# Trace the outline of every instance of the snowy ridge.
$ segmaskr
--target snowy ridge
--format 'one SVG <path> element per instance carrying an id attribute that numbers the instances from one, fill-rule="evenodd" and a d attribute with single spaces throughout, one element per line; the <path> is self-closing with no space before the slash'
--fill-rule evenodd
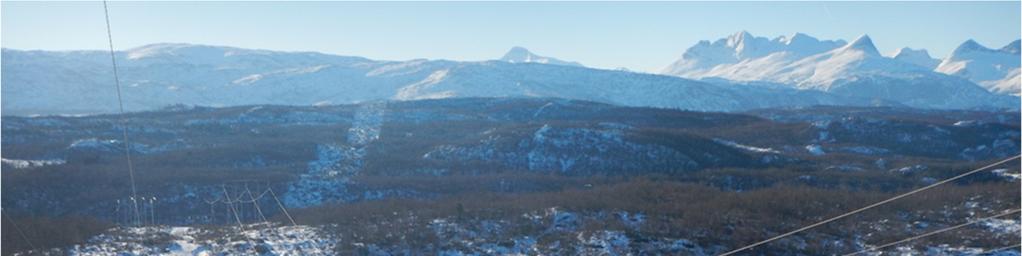
<path id="1" fill-rule="evenodd" d="M 52 165 L 58 165 L 66 163 L 66 161 L 62 159 L 36 160 L 26 160 L 12 159 L 2 158 L 0 161 L 4 164 L 8 165 L 16 169 L 21 169 L 37 167 Z"/>
<path id="2" fill-rule="evenodd" d="M 941 62 L 935 71 L 968 79 L 994 92 L 1012 95 L 1019 95 L 1019 86 L 1021 82 L 1018 75 L 1020 67 L 1019 40 L 1017 40 L 999 49 L 990 49 L 972 40 L 967 40 L 954 50 L 950 56 Z"/>
<path id="3" fill-rule="evenodd" d="M 175 104 L 217 106 L 255 105 L 259 104 L 304 105 L 341 104 L 393 99 L 400 100 L 463 97 L 550 97 L 594 101 L 632 106 L 644 106 L 711 111 L 730 111 L 777 106 L 832 104 L 864 105 L 861 101 L 841 99 L 826 95 L 802 94 L 776 89 L 751 91 L 673 77 L 555 65 L 521 65 L 502 61 L 468 62 L 417 60 L 397 62 L 311 53 L 252 50 L 213 46 L 177 44 L 158 44 L 117 53 L 124 88 L 125 108 L 130 111 L 152 110 Z M 103 90 L 95 90 L 109 85 L 110 70 L 102 68 L 108 53 L 98 51 L 60 52 L 4 50 L 2 68 L 6 75 L 2 77 L 3 110 L 6 115 L 111 113 L 116 111 L 115 101 L 115 96 Z"/>
<path id="4" fill-rule="evenodd" d="M 825 40 L 821 41 L 815 38 L 801 33 L 797 33 L 789 37 L 783 36 L 772 39 L 761 37 L 756 37 L 746 31 L 741 31 L 723 39 L 719 39 L 713 42 L 707 41 L 701 41 L 684 52 L 681 58 L 669 66 L 663 69 L 661 73 L 676 75 L 684 77 L 701 77 L 701 73 L 708 72 L 718 66 L 725 64 L 734 64 L 744 61 L 762 58 L 777 60 L 788 60 L 811 55 L 834 49 L 846 43 L 840 40 L 836 41 Z"/>
<path id="5" fill-rule="evenodd" d="M 1008 72 L 1003 79 L 992 81 L 984 81 L 980 83 L 980 84 L 993 92 L 1018 96 L 1022 95 L 1022 73 L 1022 69 L 1017 68 L 1012 71 Z"/>
<path id="6" fill-rule="evenodd" d="M 917 108 L 1018 108 L 1019 98 L 995 95 L 967 80 L 934 72 L 928 68 L 905 60 L 927 58 L 923 52 L 901 51 L 901 61 L 879 55 L 871 37 L 864 35 L 840 47 L 832 47 L 835 41 L 815 42 L 816 50 L 831 48 L 821 52 L 780 47 L 765 38 L 753 37 L 745 31 L 710 44 L 706 40 L 690 48 L 682 58 L 664 70 L 664 74 L 696 79 L 720 79 L 743 82 L 769 83 L 788 86 L 793 89 L 822 91 L 844 96 L 891 101 Z"/>
<path id="7" fill-rule="evenodd" d="M 929 69 L 934 69 L 940 64 L 941 60 L 937 59 L 931 57 L 928 52 L 924 49 L 913 49 L 906 47 L 904 47 L 895 52 L 892 58 L 896 60 L 915 65 Z"/>
<path id="8" fill-rule="evenodd" d="M 228 106 L 265 104 L 288 105 L 346 104 L 378 100 L 402 100 L 465 97 L 553 97 L 625 105 L 707 111 L 737 111 L 760 108 L 835 105 L 867 106 L 890 103 L 923 108 L 1018 108 L 1018 98 L 995 97 L 978 92 L 969 81 L 932 72 L 926 68 L 880 56 L 869 38 L 849 44 L 839 40 L 820 40 L 803 34 L 767 39 L 742 32 L 714 42 L 704 41 L 691 48 L 673 65 L 664 71 L 668 76 L 585 68 L 534 54 L 523 48 L 512 49 L 503 61 L 465 62 L 438 60 L 381 61 L 308 52 L 285 52 L 187 44 L 154 44 L 116 53 L 124 86 L 125 108 L 130 111 L 154 110 L 170 105 Z M 108 53 L 100 51 L 51 52 L 2 49 L 2 106 L 5 115 L 112 113 L 116 111 L 116 96 L 99 88 L 109 87 Z M 750 84 L 777 84 L 769 87 L 736 86 L 732 82 Z M 718 79 L 714 83 L 686 79 Z M 1002 81 L 998 77 L 997 84 L 1011 85 L 1011 80 Z M 520 65 L 524 62 L 552 65 Z"/>

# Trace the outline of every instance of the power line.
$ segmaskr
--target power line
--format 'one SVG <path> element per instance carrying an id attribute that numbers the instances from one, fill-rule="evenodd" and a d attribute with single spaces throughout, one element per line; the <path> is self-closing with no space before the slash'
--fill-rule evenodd
<path id="1" fill-rule="evenodd" d="M 232 211 L 235 218 L 239 226 L 243 226 L 239 216 L 238 217 L 238 212 L 236 208 L 234 208 L 234 204 L 232 203 L 229 195 L 227 190 L 225 186 L 222 186 L 223 192 L 224 192 L 226 201 L 229 202 L 229 209 Z"/>
<path id="2" fill-rule="evenodd" d="M 261 210 L 258 204 L 258 200 L 255 198 L 253 198 L 253 196 L 246 183 L 245 188 L 245 189 L 249 196 L 257 212 L 261 219 L 261 221 L 266 222 L 267 220 Z"/>
<path id="3" fill-rule="evenodd" d="M 137 193 L 135 181 L 133 164 L 131 156 L 130 143 L 127 131 L 127 121 L 124 116 L 124 110 L 121 89 L 115 55 L 108 9 L 106 0 L 104 0 L 103 4 L 111 58 L 113 74 L 116 88 L 119 111 L 119 115 L 122 127 L 122 134 L 124 143 L 124 147 L 129 171 L 129 175 L 131 186 L 132 199 L 134 211 L 135 223 L 137 226 L 140 219 L 138 204 L 135 198 L 137 198 Z"/>
<path id="4" fill-rule="evenodd" d="M 293 226 L 297 225 L 293 218 L 292 217 L 288 212 L 284 206 L 277 197 L 273 191 L 272 188 L 268 188 L 271 195 L 282 210 Z"/>
<path id="5" fill-rule="evenodd" d="M 203 199 L 203 201 L 210 205 L 210 219 L 209 223 L 214 223 L 216 218 L 215 211 L 215 206 L 216 204 L 219 200 L 219 198 L 215 199 L 217 200 L 211 201 L 207 201 Z"/>
<path id="6" fill-rule="evenodd" d="M 782 234 L 748 245 L 736 249 L 719 255 L 724 256 L 730 255 L 768 243 L 807 230 L 850 216 L 866 210 L 871 209 L 876 207 L 932 188 L 961 178 L 1014 160 L 1018 159 L 1022 156 L 1018 155 L 988 165 L 932 184 L 881 201 L 837 216 Z"/>
<path id="7" fill-rule="evenodd" d="M 987 254 L 1001 251 L 1005 250 L 1022 246 L 1022 244 L 1017 244 L 1013 245 L 997 248 L 984 251 L 982 254 Z"/>
<path id="8" fill-rule="evenodd" d="M 903 243 L 911 241 L 918 239 L 927 237 L 941 233 L 950 231 L 967 226 L 992 219 L 993 219 L 1020 212 L 1022 209 L 1017 209 L 999 214 L 978 219 L 957 225 L 940 229 L 904 239 L 863 250 L 843 255 L 846 256 L 855 255 L 880 249 Z"/>

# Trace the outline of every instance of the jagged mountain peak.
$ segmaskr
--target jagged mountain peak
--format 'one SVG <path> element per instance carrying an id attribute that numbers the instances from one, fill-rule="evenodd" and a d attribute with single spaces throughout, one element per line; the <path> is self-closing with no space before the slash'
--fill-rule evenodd
<path id="1" fill-rule="evenodd" d="M 727 39 L 727 45 L 733 47 L 739 47 L 744 44 L 747 40 L 753 39 L 756 37 L 747 31 L 743 30 L 730 35 Z"/>
<path id="2" fill-rule="evenodd" d="M 699 44 L 690 48 L 683 57 L 664 70 L 663 74 L 706 80 L 721 79 L 731 81 L 772 83 L 800 90 L 813 90 L 857 97 L 895 101 L 914 107 L 935 108 L 954 108 L 958 106 L 975 106 L 989 104 L 983 101 L 997 102 L 1003 106 L 1011 105 L 1012 99 L 993 95 L 965 79 L 951 77 L 933 72 L 933 67 L 938 64 L 926 51 L 902 49 L 900 59 L 888 58 L 880 54 L 870 36 L 862 35 L 848 43 L 828 40 L 814 43 L 814 39 L 806 35 L 795 34 L 790 37 L 781 37 L 765 42 L 741 32 L 728 37 L 727 42 L 742 47 L 728 48 L 722 39 L 710 44 Z"/>
<path id="3" fill-rule="evenodd" d="M 832 50 L 846 44 L 841 40 L 820 40 L 802 33 L 796 33 L 790 37 L 780 36 L 773 39 L 755 36 L 751 33 L 743 30 L 713 41 L 703 40 L 688 48 L 677 61 L 664 68 L 662 73 L 687 77 L 699 77 L 692 74 L 708 71 L 717 65 L 725 65 L 737 63 L 742 61 L 772 56 L 783 58 L 792 58 L 808 56 Z"/>

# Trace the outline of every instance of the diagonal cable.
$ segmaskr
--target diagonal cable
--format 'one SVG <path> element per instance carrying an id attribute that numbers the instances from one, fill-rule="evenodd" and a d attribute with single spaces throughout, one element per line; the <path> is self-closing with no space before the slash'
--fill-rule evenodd
<path id="1" fill-rule="evenodd" d="M 911 241 L 954 230 L 981 222 L 1005 216 L 1017 213 L 1022 211 L 1022 209 L 1017 209 L 999 214 L 978 219 L 957 225 L 944 228 L 900 240 L 893 242 L 847 254 L 843 256 L 849 256 L 877 250 L 896 245 Z"/>
<path id="2" fill-rule="evenodd" d="M 137 192 L 134 171 L 134 167 L 131 155 L 130 144 L 128 136 L 127 127 L 128 123 L 124 115 L 124 111 L 122 95 L 114 49 L 107 2 L 104 0 L 103 4 L 110 51 L 111 60 L 113 69 L 114 82 L 116 87 L 118 104 L 125 152 L 127 160 L 131 190 L 131 195 L 133 206 L 135 221 L 134 219 L 135 225 L 139 225 L 140 217 L 137 200 Z"/>
<path id="3" fill-rule="evenodd" d="M 831 218 L 779 235 L 730 251 L 719 255 L 722 256 L 732 255 L 745 250 L 749 249 L 807 230 L 862 212 L 899 199 L 936 187 L 943 184 L 951 182 L 972 174 L 983 171 L 1020 158 L 1020 154 L 1012 157 L 961 174 L 908 192 L 884 200 Z"/>

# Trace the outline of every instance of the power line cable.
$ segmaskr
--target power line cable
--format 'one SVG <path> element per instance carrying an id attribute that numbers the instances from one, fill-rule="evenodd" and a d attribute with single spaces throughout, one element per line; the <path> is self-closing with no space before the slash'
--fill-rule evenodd
<path id="1" fill-rule="evenodd" d="M 719 255 L 720 256 L 732 255 L 745 250 L 749 249 L 792 235 L 844 218 L 879 206 L 938 186 L 978 172 L 984 171 L 988 169 L 1020 158 L 1022 155 L 1017 155 L 961 174 L 908 192 L 884 200 L 831 218 L 811 224 L 795 230 L 779 235 L 751 244 L 739 248 Z"/>
<path id="2" fill-rule="evenodd" d="M 130 142 L 128 136 L 127 127 L 128 123 L 124 116 L 123 100 L 122 95 L 115 55 L 110 22 L 109 13 L 106 0 L 104 0 L 103 4 L 111 58 L 114 80 L 116 88 L 119 111 L 125 152 L 128 166 L 133 206 L 134 210 L 135 223 L 137 226 L 140 219 L 138 204 L 134 198 L 137 198 L 137 191 L 136 187 L 133 162 L 131 157 Z"/>
<path id="3" fill-rule="evenodd" d="M 257 212 L 260 217 L 262 222 L 266 222 L 267 220 L 263 213 L 262 212 L 257 199 L 253 198 L 253 196 L 246 183 L 245 188 L 246 192 L 248 193 L 251 200 Z"/>
<path id="4" fill-rule="evenodd" d="M 282 203 L 280 201 L 273 191 L 272 188 L 269 188 L 270 195 L 272 196 L 278 205 L 282 210 L 293 226 L 297 226 L 296 222 L 294 220 Z"/>
<path id="5" fill-rule="evenodd" d="M 1005 250 L 1022 246 L 1022 244 L 1014 244 L 1016 245 L 1012 245 L 998 248 L 987 250 L 981 253 L 982 254 L 988 254 Z"/>
<path id="6" fill-rule="evenodd" d="M 1020 212 L 1022 209 L 1017 209 L 999 214 L 978 219 L 957 225 L 944 228 L 914 236 L 893 242 L 870 248 L 847 254 L 843 255 L 846 256 L 856 255 L 858 254 L 877 250 L 903 243 L 927 237 L 941 233 L 950 231 L 981 222 L 993 219 Z"/>
<path id="7" fill-rule="evenodd" d="M 215 211 L 215 205 L 219 200 L 219 198 L 215 199 L 217 200 L 211 201 L 206 201 L 204 198 L 203 201 L 210 205 L 210 223 L 214 223 L 216 218 Z"/>
<path id="8" fill-rule="evenodd" d="M 225 186 L 221 186 L 224 192 L 226 201 L 229 202 L 229 209 L 232 211 L 235 218 L 239 226 L 243 226 L 239 216 L 238 217 L 238 212 L 233 203 L 230 203 L 231 201 L 230 197 L 227 190 Z"/>

